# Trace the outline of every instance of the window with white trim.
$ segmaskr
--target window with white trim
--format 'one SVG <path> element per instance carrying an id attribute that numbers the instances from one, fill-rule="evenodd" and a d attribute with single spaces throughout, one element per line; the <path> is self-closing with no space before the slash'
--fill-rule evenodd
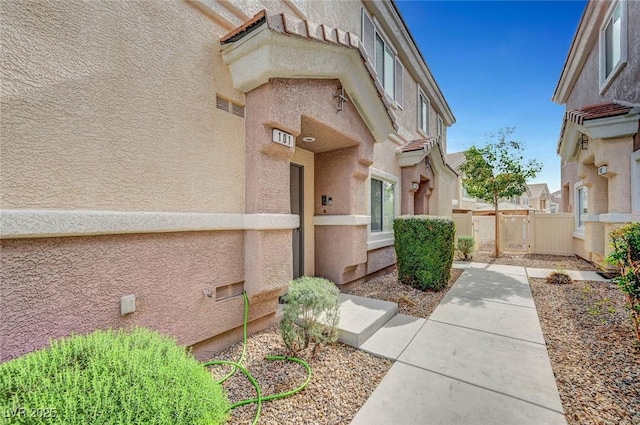
<path id="1" fill-rule="evenodd" d="M 401 108 L 403 104 L 403 67 L 392 46 L 379 28 L 363 7 L 362 12 L 362 36 L 363 44 L 368 55 L 368 59 L 375 71 L 379 82 L 388 96 L 396 102 Z"/>
<path id="2" fill-rule="evenodd" d="M 371 232 L 389 232 L 393 231 L 393 222 L 395 215 L 395 185 L 389 182 L 373 178 L 371 178 Z"/>
<path id="3" fill-rule="evenodd" d="M 627 7 L 626 0 L 619 0 L 613 4 L 606 18 L 600 31 L 599 39 L 600 63 L 600 80 L 601 90 L 605 89 L 618 72 L 627 61 L 627 20 L 626 13 Z"/>
<path id="4" fill-rule="evenodd" d="M 418 127 L 427 137 L 429 134 L 429 108 L 430 104 L 428 100 L 421 90 L 418 90 Z"/>
<path id="5" fill-rule="evenodd" d="M 576 212 L 576 227 L 580 229 L 584 228 L 584 224 L 583 215 L 588 214 L 588 189 L 585 185 L 577 188 L 576 201 L 577 205 Z"/>

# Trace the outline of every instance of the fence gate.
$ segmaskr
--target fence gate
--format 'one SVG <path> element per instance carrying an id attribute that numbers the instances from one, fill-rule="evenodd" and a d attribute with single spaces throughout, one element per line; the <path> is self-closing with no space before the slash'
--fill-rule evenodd
<path id="1" fill-rule="evenodd" d="M 473 237 L 475 241 L 475 251 L 491 251 L 494 249 L 495 233 L 495 222 L 493 216 L 473 216 Z"/>
<path id="2" fill-rule="evenodd" d="M 508 215 L 500 214 L 500 239 L 502 252 L 510 252 L 565 255 L 574 255 L 574 241 L 573 237 L 574 221 L 572 213 L 559 213 L 551 214 L 530 212 L 528 216 L 522 215 Z M 495 223 L 493 216 L 475 216 L 471 213 L 453 214 L 456 225 L 456 241 L 459 236 L 471 236 L 475 239 L 475 251 L 494 251 Z"/>
<path id="3" fill-rule="evenodd" d="M 505 252 L 529 252 L 530 245 L 529 222 L 529 217 L 521 215 L 506 215 L 500 214 L 500 226 L 501 250 Z"/>

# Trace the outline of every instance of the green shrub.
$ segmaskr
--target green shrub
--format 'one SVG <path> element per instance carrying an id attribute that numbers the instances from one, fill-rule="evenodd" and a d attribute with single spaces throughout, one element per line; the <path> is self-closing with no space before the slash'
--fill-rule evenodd
<path id="1" fill-rule="evenodd" d="M 337 327 L 339 319 L 339 291 L 334 283 L 322 278 L 304 276 L 291 282 L 287 294 L 284 298 L 284 312 L 280 327 L 283 340 L 287 348 L 295 355 L 300 351 L 306 349 L 313 343 L 313 356 L 321 344 L 334 342 L 338 339 Z"/>
<path id="2" fill-rule="evenodd" d="M 573 283 L 573 281 L 571 277 L 566 272 L 562 271 L 554 271 L 549 274 L 546 278 L 546 282 L 550 284 L 556 284 L 560 285 L 565 284 L 569 284 Z"/>
<path id="3" fill-rule="evenodd" d="M 218 424 L 226 421 L 230 404 L 220 385 L 215 384 L 210 374 L 185 348 L 178 345 L 174 340 L 147 329 L 138 328 L 132 331 L 96 331 L 90 334 L 52 341 L 50 347 L 24 355 L 0 365 L 0 407 L 3 416 L 9 423 L 26 424 L 42 423 L 67 424 Z"/>
<path id="4" fill-rule="evenodd" d="M 457 240 L 457 244 L 456 248 L 458 252 L 462 255 L 464 260 L 468 260 L 472 258 L 472 254 L 474 250 L 475 241 L 474 241 L 473 237 L 469 236 L 460 236 Z"/>
<path id="5" fill-rule="evenodd" d="M 422 290 L 440 290 L 445 287 L 450 277 L 450 273 L 453 260 L 455 231 L 453 218 L 447 217 L 440 217 L 419 215 L 397 217 L 394 221 L 395 245 L 399 280 L 403 283 Z"/>
<path id="6" fill-rule="evenodd" d="M 626 297 L 632 320 L 634 324 L 637 338 L 640 343 L 640 222 L 635 222 L 622 227 L 610 233 L 611 240 L 612 252 L 607 256 L 606 261 L 610 264 L 619 268 L 620 272 L 620 276 L 613 279 L 617 284 Z"/>

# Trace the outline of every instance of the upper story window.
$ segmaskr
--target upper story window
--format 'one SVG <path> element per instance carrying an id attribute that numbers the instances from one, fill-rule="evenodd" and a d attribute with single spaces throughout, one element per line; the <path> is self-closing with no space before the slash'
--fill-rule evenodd
<path id="1" fill-rule="evenodd" d="M 423 132 L 425 136 L 429 136 L 429 101 L 423 93 L 419 89 L 418 94 L 418 128 Z"/>
<path id="2" fill-rule="evenodd" d="M 627 37 L 626 0 L 620 0 L 614 3 L 607 16 L 600 31 L 599 41 L 600 59 L 600 83 L 601 91 L 605 90 L 618 72 L 626 64 L 627 56 Z"/>
<path id="3" fill-rule="evenodd" d="M 379 82 L 388 96 L 398 104 L 401 108 L 403 104 L 403 67 L 392 46 L 387 40 L 382 31 L 376 24 L 364 9 L 362 11 L 362 39 L 369 61 L 374 68 Z"/>

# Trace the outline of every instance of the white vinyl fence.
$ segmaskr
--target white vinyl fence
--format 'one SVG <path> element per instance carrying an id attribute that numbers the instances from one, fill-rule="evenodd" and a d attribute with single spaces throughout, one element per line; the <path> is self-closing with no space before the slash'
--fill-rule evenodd
<path id="1" fill-rule="evenodd" d="M 573 236 L 574 223 L 572 213 L 564 213 L 552 214 L 546 213 L 531 213 L 527 215 L 510 215 L 500 214 L 500 232 L 501 252 L 511 252 L 564 255 L 574 255 Z M 495 220 L 493 216 L 474 216 L 470 213 L 465 214 L 453 214 L 456 227 L 456 241 L 458 236 L 473 236 L 475 240 L 475 250 L 486 251 L 493 251 L 495 242 Z"/>

